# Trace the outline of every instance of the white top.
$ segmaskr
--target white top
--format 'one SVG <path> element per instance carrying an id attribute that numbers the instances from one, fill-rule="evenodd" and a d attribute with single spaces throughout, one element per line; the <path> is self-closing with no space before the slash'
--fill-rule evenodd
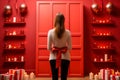
<path id="1" fill-rule="evenodd" d="M 54 53 L 52 53 L 51 48 L 54 46 L 59 48 L 66 47 L 66 45 L 68 49 L 66 53 L 62 54 L 61 55 L 61 59 L 71 60 L 70 59 L 70 54 L 69 50 L 73 49 L 72 48 L 71 38 L 71 34 L 69 30 L 65 30 L 65 31 L 61 39 L 57 38 L 57 36 L 55 34 L 55 29 L 52 29 L 48 31 L 47 45 L 47 49 L 50 50 L 50 54 L 49 59 L 50 60 L 56 59 L 56 54 Z"/>

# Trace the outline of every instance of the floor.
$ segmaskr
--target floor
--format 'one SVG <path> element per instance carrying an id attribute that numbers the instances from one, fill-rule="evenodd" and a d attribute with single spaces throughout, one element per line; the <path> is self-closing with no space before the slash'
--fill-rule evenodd
<path id="1" fill-rule="evenodd" d="M 80 78 L 82 77 L 78 78 L 70 78 L 72 77 L 68 78 L 68 80 L 88 80 L 88 77 Z M 41 78 L 37 77 L 36 80 L 51 80 L 51 78 Z M 60 80 L 60 79 L 59 78 L 59 80 Z"/>

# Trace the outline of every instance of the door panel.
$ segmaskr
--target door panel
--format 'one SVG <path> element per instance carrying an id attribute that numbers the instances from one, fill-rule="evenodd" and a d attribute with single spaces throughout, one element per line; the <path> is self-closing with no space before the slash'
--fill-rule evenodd
<path id="1" fill-rule="evenodd" d="M 81 21 L 80 17 L 81 18 L 80 5 L 79 3 L 71 3 L 70 6 L 70 20 L 69 18 L 70 22 L 70 30 L 74 33 L 80 33 L 81 32 L 81 28 L 80 25 L 81 27 L 80 19 Z"/>
<path id="2" fill-rule="evenodd" d="M 53 22 L 55 18 L 55 17 L 58 12 L 63 13 L 65 17 L 65 25 L 67 29 L 69 29 L 67 17 L 68 13 L 67 15 L 68 8 L 67 7 L 67 3 L 53 3 L 52 7 L 54 8 L 52 9 L 53 15 Z"/>
<path id="3" fill-rule="evenodd" d="M 83 46 L 83 3 L 80 1 L 47 1 L 37 1 L 36 10 L 37 8 L 36 17 L 36 50 L 36 75 L 39 76 L 51 76 L 50 66 L 49 61 L 49 51 L 47 49 L 47 33 L 49 29 L 53 28 L 54 24 L 54 20 L 56 15 L 56 13 L 60 12 L 64 14 L 65 18 L 65 27 L 71 31 L 72 41 L 72 49 L 70 53 L 71 55 L 71 61 L 69 71 L 69 76 L 78 76 L 76 77 L 82 76 L 84 75 L 83 66 L 84 68 Z"/>
<path id="4" fill-rule="evenodd" d="M 39 36 L 41 33 L 47 33 L 48 30 L 52 27 L 51 24 L 51 18 L 52 20 L 51 15 L 51 5 L 46 3 L 47 4 L 39 4 L 38 9 L 39 9 L 38 12 L 39 10 L 38 15 L 38 22 L 39 24 L 37 25 L 41 27 L 38 27 Z"/>

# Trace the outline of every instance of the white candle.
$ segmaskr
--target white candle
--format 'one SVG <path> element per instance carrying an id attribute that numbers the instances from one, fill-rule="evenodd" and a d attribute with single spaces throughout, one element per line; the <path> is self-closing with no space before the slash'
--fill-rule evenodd
<path id="1" fill-rule="evenodd" d="M 101 79 L 103 79 L 103 69 L 100 69 Z"/>
<path id="2" fill-rule="evenodd" d="M 98 59 L 94 58 L 94 62 L 98 61 L 96 60 Z"/>
<path id="3" fill-rule="evenodd" d="M 89 74 L 89 79 L 92 80 L 93 80 L 94 75 L 91 71 Z"/>
<path id="4" fill-rule="evenodd" d="M 98 80 L 98 75 L 96 73 L 94 76 L 94 80 Z"/>
<path id="5" fill-rule="evenodd" d="M 13 17 L 13 22 L 16 22 L 16 17 Z"/>
<path id="6" fill-rule="evenodd" d="M 24 80 L 29 80 L 29 75 L 25 74 L 27 75 L 24 75 Z"/>
<path id="7" fill-rule="evenodd" d="M 108 61 L 108 55 L 106 54 L 104 54 L 104 61 Z"/>
<path id="8" fill-rule="evenodd" d="M 35 80 L 35 75 L 32 71 L 30 74 L 30 80 Z"/>
<path id="9" fill-rule="evenodd" d="M 99 71 L 98 75 L 98 79 L 101 80 L 102 79 L 101 74 Z"/>
<path id="10" fill-rule="evenodd" d="M 21 56 L 21 60 L 23 63 L 24 59 L 24 56 Z"/>

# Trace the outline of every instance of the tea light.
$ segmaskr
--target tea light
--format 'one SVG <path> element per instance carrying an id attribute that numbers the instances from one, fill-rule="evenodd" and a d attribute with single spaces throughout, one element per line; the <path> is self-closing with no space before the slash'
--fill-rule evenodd
<path id="1" fill-rule="evenodd" d="M 8 57 L 8 61 L 11 61 L 10 57 L 9 59 Z"/>
<path id="2" fill-rule="evenodd" d="M 107 33 L 103 33 L 104 37 L 106 34 Z"/>
<path id="3" fill-rule="evenodd" d="M 9 35 L 12 35 L 12 33 L 9 33 Z"/>
<path id="4" fill-rule="evenodd" d="M 107 46 L 103 46 L 104 50 L 106 47 Z"/>
<path id="5" fill-rule="evenodd" d="M 105 20 L 103 20 L 103 23 L 105 23 Z"/>
<path id="6" fill-rule="evenodd" d="M 10 45 L 9 43 L 8 48 L 11 49 L 12 47 L 11 43 Z"/>
<path id="7" fill-rule="evenodd" d="M 100 61 L 103 62 L 103 58 L 101 58 Z"/>
<path id="8" fill-rule="evenodd" d="M 98 59 L 94 58 L 94 62 L 98 61 L 96 60 Z"/>
<path id="9" fill-rule="evenodd" d="M 100 46 L 101 49 L 104 47 Z"/>
<path id="10" fill-rule="evenodd" d="M 99 23 L 102 23 L 102 20 L 99 20 Z"/>
<path id="11" fill-rule="evenodd" d="M 17 59 L 18 58 L 14 57 L 14 61 L 17 61 Z"/>
<path id="12" fill-rule="evenodd" d="M 13 35 L 16 35 L 16 31 L 13 31 Z"/>
<path id="13" fill-rule="evenodd" d="M 100 33 L 100 35 L 103 35 L 103 33 Z"/>

